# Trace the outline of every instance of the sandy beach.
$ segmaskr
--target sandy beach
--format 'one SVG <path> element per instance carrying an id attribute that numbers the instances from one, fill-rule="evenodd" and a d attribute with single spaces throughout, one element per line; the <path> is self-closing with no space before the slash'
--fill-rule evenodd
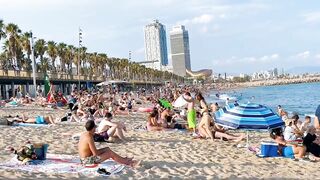
<path id="1" fill-rule="evenodd" d="M 226 179 L 245 178 L 273 178 L 308 179 L 317 179 L 318 164 L 310 162 L 297 162 L 290 159 L 280 158 L 258 158 L 251 152 L 244 148 L 237 148 L 235 143 L 218 140 L 211 142 L 207 140 L 197 139 L 193 139 L 188 132 L 183 132 L 175 130 L 162 132 L 149 132 L 141 130 L 135 130 L 135 127 L 144 126 L 146 121 L 146 114 L 132 114 L 128 117 L 124 116 L 119 116 L 115 117 L 115 121 L 120 120 L 126 123 L 128 130 L 125 136 L 129 138 L 129 142 L 124 143 L 97 143 L 98 148 L 107 146 L 121 155 L 131 157 L 142 160 L 141 166 L 135 169 L 126 167 L 121 173 L 109 177 L 112 179 L 169 179 L 173 178 L 178 179 L 213 179 L 222 178 Z M 83 123 L 63 123 L 46 127 L 18 127 L 2 126 L 0 145 L 1 152 L 0 159 L 1 163 L 13 157 L 6 149 L 7 145 L 17 148 L 29 140 L 33 142 L 44 142 L 50 145 L 48 153 L 77 155 L 77 142 L 71 138 L 71 134 L 78 133 L 84 131 Z M 0 170 L 1 174 L 0 179 L 49 178 L 69 179 L 76 178 L 89 178 L 78 174 L 59 174 L 31 173 L 16 171 Z M 0 116 L 25 113 L 28 115 L 37 114 L 51 114 L 56 117 L 61 116 L 66 112 L 60 110 L 42 109 L 42 110 L 32 107 L 16 107 L 14 108 L 4 108 L 0 109 Z M 255 144 L 259 143 L 261 139 L 268 139 L 268 133 L 251 132 L 250 135 L 250 144 Z"/>

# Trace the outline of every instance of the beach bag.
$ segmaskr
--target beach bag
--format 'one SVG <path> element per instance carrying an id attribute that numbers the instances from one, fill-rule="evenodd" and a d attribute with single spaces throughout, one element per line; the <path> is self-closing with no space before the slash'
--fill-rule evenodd
<path id="1" fill-rule="evenodd" d="M 14 151 L 14 154 L 16 154 L 19 161 L 22 161 L 23 164 L 27 164 L 33 161 L 34 160 L 45 160 L 48 147 L 48 144 L 44 144 L 40 143 L 34 144 L 28 143 L 20 148 L 19 150 Z"/>
<path id="2" fill-rule="evenodd" d="M 46 156 L 49 144 L 48 146 L 48 144 L 38 143 L 37 144 L 33 144 L 35 155 L 36 153 L 36 159 L 39 160 L 46 160 Z"/>

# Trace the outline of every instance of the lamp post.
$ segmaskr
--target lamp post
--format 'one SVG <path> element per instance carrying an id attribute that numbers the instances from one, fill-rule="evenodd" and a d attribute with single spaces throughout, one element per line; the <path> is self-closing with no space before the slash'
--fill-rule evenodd
<path id="1" fill-rule="evenodd" d="M 82 30 L 79 26 L 79 41 L 78 56 L 78 70 L 77 68 L 78 74 L 78 86 L 80 91 L 81 86 L 80 81 L 80 67 L 81 63 L 80 65 L 81 60 L 80 57 L 81 59 L 81 54 L 82 40 Z"/>
<path id="2" fill-rule="evenodd" d="M 31 45 L 31 51 L 32 55 L 31 53 L 32 59 L 32 67 L 33 75 L 33 79 L 34 93 L 35 93 L 34 97 L 36 97 L 36 72 L 35 74 L 36 69 L 35 62 L 34 49 L 33 40 L 34 38 L 32 33 L 30 30 L 30 34 L 31 40 L 30 39 L 31 43 L 30 41 Z"/>

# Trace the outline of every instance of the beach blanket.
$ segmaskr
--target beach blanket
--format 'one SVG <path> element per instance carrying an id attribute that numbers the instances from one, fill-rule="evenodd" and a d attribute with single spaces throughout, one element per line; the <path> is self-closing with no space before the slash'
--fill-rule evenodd
<path id="1" fill-rule="evenodd" d="M 15 123 L 11 126 L 15 126 L 28 127 L 45 127 L 49 125 L 47 124 L 40 124 L 26 123 Z"/>
<path id="2" fill-rule="evenodd" d="M 98 176 L 101 174 L 97 173 L 98 168 L 103 168 L 112 175 L 121 172 L 124 168 L 124 166 L 118 164 L 111 160 L 103 162 L 105 163 L 91 165 L 89 166 L 85 166 L 81 165 L 78 157 L 69 155 L 47 154 L 47 160 L 35 160 L 32 164 L 28 165 L 23 165 L 17 159 L 15 155 L 10 161 L 4 163 L 0 163 L 0 169 L 18 170 L 36 173 L 39 172 L 52 174 L 67 173 L 77 173 L 86 176 Z M 108 176 L 107 174 L 102 176 Z"/>

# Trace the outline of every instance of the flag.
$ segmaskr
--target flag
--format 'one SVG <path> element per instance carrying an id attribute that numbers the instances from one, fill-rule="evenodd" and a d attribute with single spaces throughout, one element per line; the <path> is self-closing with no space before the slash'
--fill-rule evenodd
<path id="1" fill-rule="evenodd" d="M 44 86 L 45 96 L 47 96 L 49 92 L 50 88 L 50 80 L 48 75 L 46 74 L 45 73 L 44 82 Z"/>

